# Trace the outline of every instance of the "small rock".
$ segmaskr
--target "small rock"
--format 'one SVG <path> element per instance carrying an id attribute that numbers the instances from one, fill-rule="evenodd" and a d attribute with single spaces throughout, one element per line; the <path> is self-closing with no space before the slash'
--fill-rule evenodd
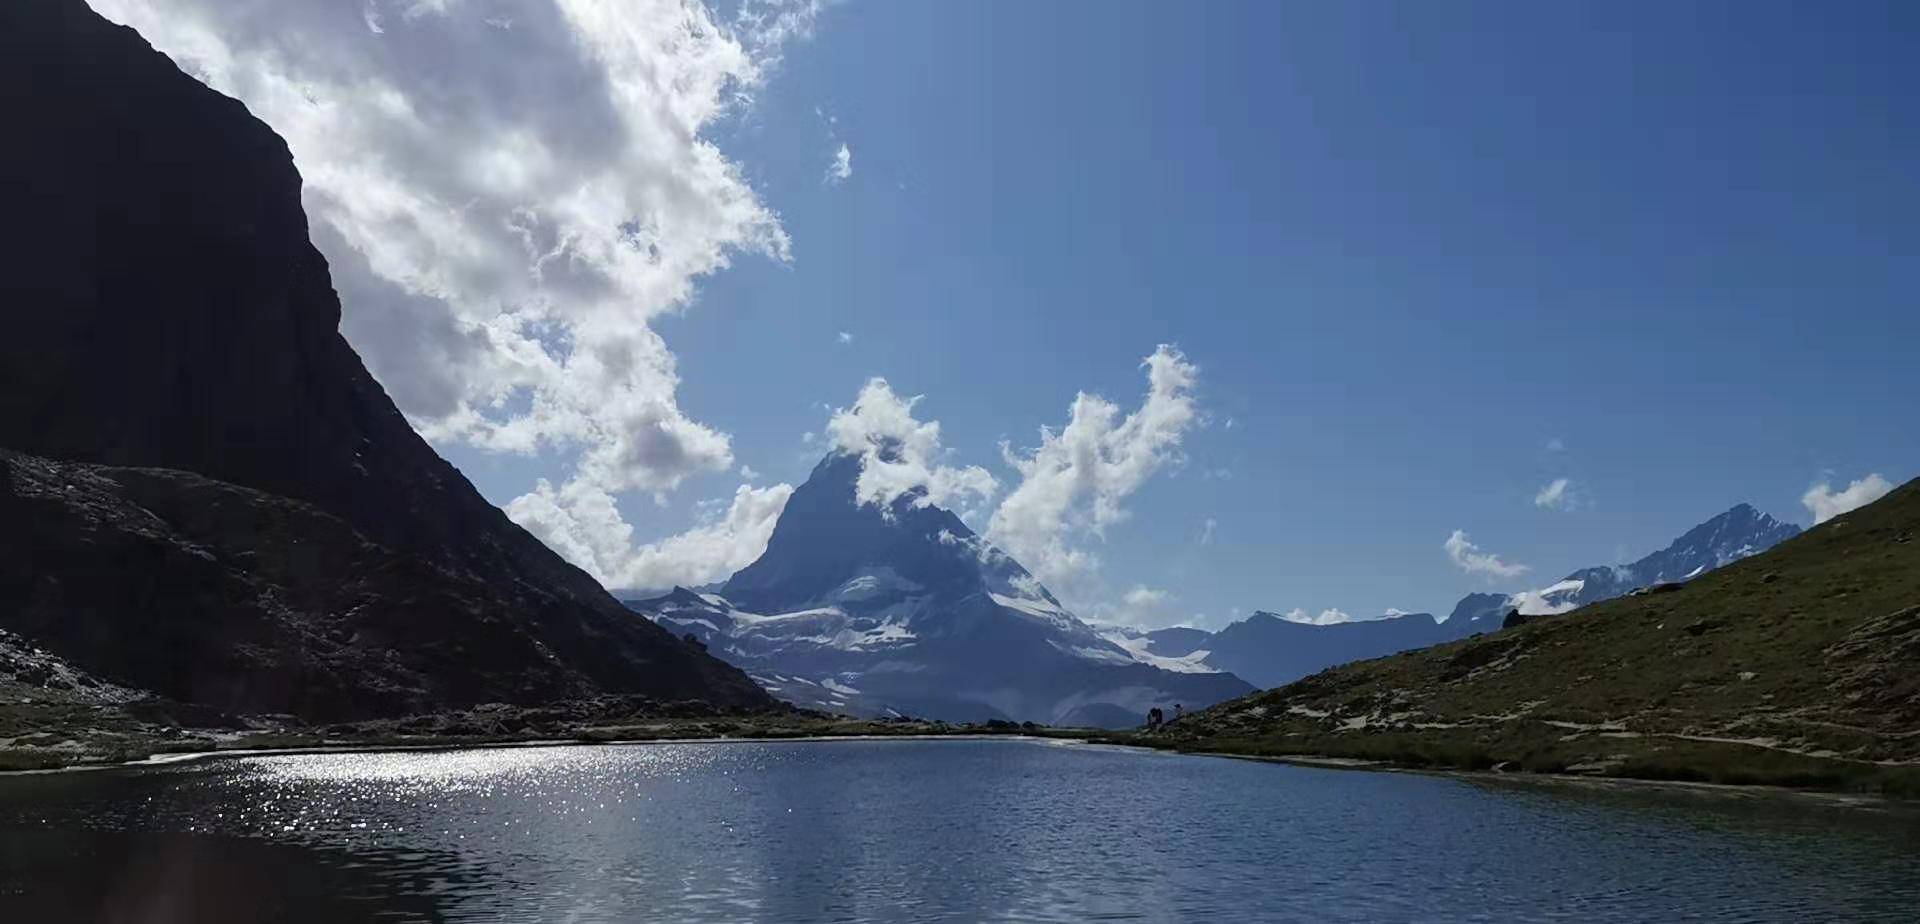
<path id="1" fill-rule="evenodd" d="M 1704 618 L 1695 621 L 1683 627 L 1683 631 L 1692 636 L 1696 637 L 1711 631 L 1724 627 L 1726 623 L 1723 619 Z"/>

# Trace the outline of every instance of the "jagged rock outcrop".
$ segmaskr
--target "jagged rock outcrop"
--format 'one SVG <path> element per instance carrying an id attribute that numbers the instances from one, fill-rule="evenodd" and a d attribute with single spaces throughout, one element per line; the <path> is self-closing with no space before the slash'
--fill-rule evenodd
<path id="1" fill-rule="evenodd" d="M 771 703 L 745 676 L 628 612 L 592 580 L 507 519 L 414 432 L 338 331 L 340 309 L 323 256 L 309 243 L 297 172 L 284 142 L 239 103 L 194 81 L 130 30 L 104 21 L 77 0 L 17 0 L 0 7 L 0 85 L 7 89 L 9 143 L 2 146 L 6 338 L 0 338 L 0 448 L 17 450 L 0 496 L 0 623 L 111 679 L 237 709 L 284 709 L 329 716 L 600 692 L 703 699 L 730 705 Z"/>

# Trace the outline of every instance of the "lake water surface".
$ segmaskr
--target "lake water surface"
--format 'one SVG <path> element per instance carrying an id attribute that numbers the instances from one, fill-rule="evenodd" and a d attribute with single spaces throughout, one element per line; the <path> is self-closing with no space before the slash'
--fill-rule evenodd
<path id="1" fill-rule="evenodd" d="M 1420 775 L 1341 771 L 1026 740 L 703 743 L 243 757 L 145 768 L 0 778 L 0 920 L 690 920 L 694 921 L 1147 920 L 1404 921 L 1915 920 L 1920 904 L 1920 822 L 1911 812 L 1854 810 L 1779 798 L 1509 785 Z"/>

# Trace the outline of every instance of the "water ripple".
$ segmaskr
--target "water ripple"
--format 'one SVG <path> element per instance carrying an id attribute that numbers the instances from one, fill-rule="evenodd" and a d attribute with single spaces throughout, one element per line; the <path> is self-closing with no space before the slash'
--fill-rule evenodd
<path id="1" fill-rule="evenodd" d="M 1224 760 L 1008 741 L 712 743 L 252 757 L 149 769 L 0 780 L 0 908 L 77 918 L 164 906 L 272 908 L 276 919 L 969 921 L 1168 920 L 1378 921 L 1911 920 L 1920 899 L 1920 828 L 1910 816 L 1681 794 L 1511 790 L 1431 777 L 1326 771 Z"/>

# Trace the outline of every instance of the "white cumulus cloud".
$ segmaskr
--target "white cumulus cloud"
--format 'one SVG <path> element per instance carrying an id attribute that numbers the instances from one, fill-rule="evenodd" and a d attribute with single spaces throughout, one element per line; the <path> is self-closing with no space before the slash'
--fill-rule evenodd
<path id="1" fill-rule="evenodd" d="M 1091 579 L 1099 558 L 1084 547 L 1084 540 L 1103 538 L 1104 531 L 1127 518 L 1124 501 L 1157 472 L 1178 458 L 1184 434 L 1199 420 L 1194 391 L 1199 370 L 1176 349 L 1164 344 L 1142 362 L 1147 371 L 1149 389 L 1139 408 L 1123 416 L 1119 406 L 1100 396 L 1082 392 L 1070 404 L 1068 422 L 1062 429 L 1041 428 L 1039 446 L 1022 453 L 1003 443 L 1002 456 L 1021 476 L 1020 482 L 1003 500 L 989 521 L 988 538 L 1009 552 L 1065 600 L 1095 592 Z"/>
<path id="2" fill-rule="evenodd" d="M 1444 544 L 1445 551 L 1454 565 L 1471 574 L 1479 574 L 1491 578 L 1513 578 L 1525 573 L 1530 569 L 1526 565 L 1506 562 L 1496 554 L 1482 551 L 1472 542 L 1464 531 L 1455 529 Z"/>
<path id="3" fill-rule="evenodd" d="M 834 448 L 861 456 L 862 468 L 856 486 L 856 500 L 885 507 L 906 496 L 914 506 L 935 505 L 949 507 L 990 499 L 999 488 L 996 479 L 980 466 L 947 466 L 948 453 L 941 443 L 939 422 L 923 422 L 913 417 L 913 407 L 922 397 L 900 397 L 885 379 L 875 377 L 864 385 L 852 407 L 835 410 L 825 429 Z"/>
<path id="4" fill-rule="evenodd" d="M 736 17 L 721 18 L 695 0 L 168 0 L 94 0 L 102 14 L 132 26 L 191 73 L 243 101 L 286 139 L 304 179 L 304 206 L 342 297 L 343 331 L 415 426 L 435 442 L 578 460 L 564 487 L 536 489 L 518 509 L 539 509 L 542 501 L 575 503 L 575 523 L 602 520 L 598 495 L 672 490 L 691 475 L 731 468 L 730 437 L 680 410 L 676 359 L 651 322 L 688 304 L 698 281 L 743 253 L 788 260 L 787 233 L 708 131 L 748 101 L 788 40 L 808 33 L 817 9 L 813 3 L 752 2 Z"/>
<path id="5" fill-rule="evenodd" d="M 1510 596 L 1504 607 L 1516 609 L 1524 615 L 1556 615 L 1572 611 L 1580 605 L 1577 600 L 1563 598 L 1556 602 L 1542 590 L 1527 590 Z"/>
<path id="6" fill-rule="evenodd" d="M 1851 482 L 1844 490 L 1834 491 L 1830 484 L 1824 481 L 1811 487 L 1802 497 L 1802 503 L 1814 517 L 1814 522 L 1818 524 L 1877 500 L 1889 493 L 1894 486 L 1877 472 Z"/>
<path id="7" fill-rule="evenodd" d="M 761 555 L 794 487 L 783 483 L 764 488 L 740 485 L 723 514 L 711 516 L 690 530 L 653 543 L 635 546 L 611 495 L 579 481 L 556 488 L 543 478 L 533 491 L 514 500 L 507 509 L 510 516 L 573 563 L 585 569 L 607 587 L 652 590 L 709 583 L 726 578 Z"/>
<path id="8" fill-rule="evenodd" d="M 1335 608 L 1324 609 L 1317 614 L 1311 614 L 1301 608 L 1295 608 L 1281 616 L 1288 621 L 1310 625 L 1329 625 L 1353 621 L 1350 615 Z"/>

